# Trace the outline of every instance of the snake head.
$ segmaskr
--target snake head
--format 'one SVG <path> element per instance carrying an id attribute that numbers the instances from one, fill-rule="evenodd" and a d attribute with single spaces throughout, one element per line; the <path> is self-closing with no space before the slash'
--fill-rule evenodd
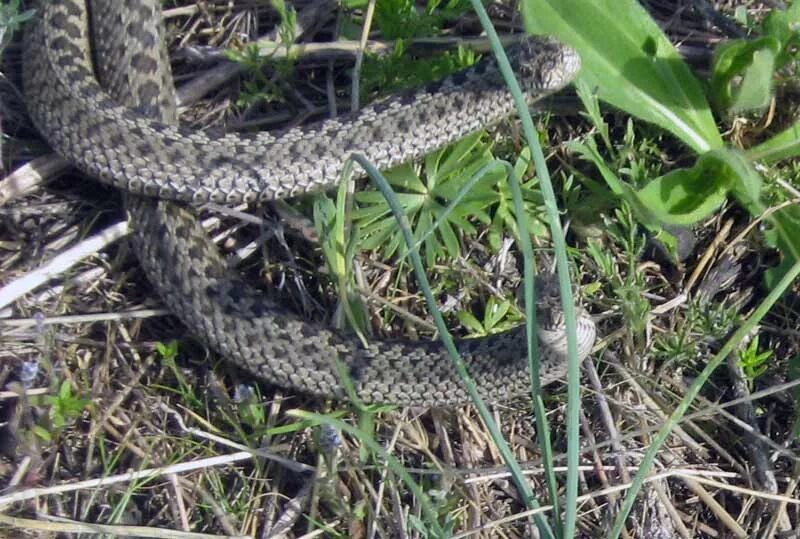
<path id="1" fill-rule="evenodd" d="M 559 284 L 556 274 L 543 273 L 536 275 L 535 280 L 536 294 L 537 302 L 543 304 L 560 305 L 560 293 Z"/>
<path id="2" fill-rule="evenodd" d="M 530 96 L 537 99 L 543 95 L 558 91 L 567 85 L 574 79 L 581 67 L 581 59 L 576 50 L 551 37 L 537 36 L 529 36 L 520 42 L 513 50 L 513 55 L 510 60 L 516 71 L 523 90 Z"/>
<path id="3" fill-rule="evenodd" d="M 537 317 L 539 325 L 546 328 L 552 328 L 563 325 L 563 313 L 559 283 L 556 274 L 544 273 L 536 275 L 535 281 L 536 293 Z"/>

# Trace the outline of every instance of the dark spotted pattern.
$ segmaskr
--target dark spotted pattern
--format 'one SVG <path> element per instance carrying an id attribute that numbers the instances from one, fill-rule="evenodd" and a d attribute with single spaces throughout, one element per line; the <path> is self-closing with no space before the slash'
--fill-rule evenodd
<path id="1" fill-rule="evenodd" d="M 479 71 L 497 72 L 490 64 L 438 84 L 436 95 L 424 89 L 368 108 L 357 115 L 276 134 L 212 136 L 175 127 L 174 91 L 161 33 L 159 1 L 92 1 L 92 29 L 96 66 L 91 65 L 86 4 L 77 0 L 40 3 L 40 17 L 28 26 L 26 45 L 26 91 L 31 114 L 54 148 L 91 174 L 133 192 L 183 200 L 237 202 L 243 198 L 272 198 L 322 188 L 336 183 L 343 161 L 353 151 L 362 152 L 383 168 L 411 159 L 508 115 L 513 110 L 509 97 L 498 85 L 488 86 L 473 75 Z M 342 362 L 363 401 L 423 406 L 462 403 L 469 399 L 454 366 L 440 342 L 374 341 L 364 347 L 359 340 L 304 321 L 245 284 L 227 265 L 192 213 L 172 202 L 127 194 L 126 202 L 134 232 L 134 245 L 146 273 L 168 306 L 191 330 L 235 363 L 272 383 L 330 397 L 345 397 L 335 362 Z M 517 328 L 504 334 L 456 343 L 483 397 L 498 401 L 528 391 L 525 329 Z M 520 45 L 516 62 L 525 61 L 531 77 L 525 82 L 531 101 L 566 84 L 579 67 L 576 54 L 556 42 L 537 38 Z M 549 330 L 541 330 L 543 384 L 562 377 L 566 368 L 563 322 Z M 587 316 L 579 317 L 580 357 L 588 355 L 595 338 L 595 326 Z"/>
<path id="2" fill-rule="evenodd" d="M 131 2 L 93 1 L 91 10 L 96 58 L 114 57 L 128 69 L 97 67 L 98 79 L 138 100 L 138 104 L 123 108 L 102 89 L 93 73 L 86 2 L 82 0 L 41 1 L 36 18 L 28 24 L 24 77 L 26 93 L 31 96 L 31 117 L 54 149 L 88 173 L 127 190 L 157 192 L 160 197 L 195 202 L 213 200 L 231 203 L 279 198 L 335 186 L 347 159 L 356 151 L 383 169 L 415 159 L 482 127 L 493 125 L 513 112 L 513 104 L 491 56 L 472 69 L 413 92 L 407 92 L 366 108 L 357 114 L 284 131 L 278 134 L 262 133 L 252 136 L 183 130 L 147 117 L 166 103 L 154 99 L 158 88 L 166 84 L 160 48 L 159 26 L 148 28 L 141 21 L 154 19 L 159 12 L 158 1 Z M 527 75 L 520 81 L 530 102 L 565 86 L 581 65 L 575 51 L 552 39 L 530 37 L 509 50 L 512 64 L 519 75 Z M 128 39 L 132 34 L 144 49 L 133 50 Z M 123 82 L 139 79 L 125 91 Z M 142 148 L 147 148 L 146 161 L 139 158 Z M 111 141 L 126 140 L 124 145 L 110 146 Z M 131 4 L 124 9 L 113 7 L 114 3 Z M 224 161 L 219 154 L 237 157 Z M 381 139 L 371 136 L 376 127 Z M 126 161 L 133 166 L 115 165 Z M 452 104 L 457 95 L 459 107 Z M 112 152 L 97 150 L 112 147 Z"/>

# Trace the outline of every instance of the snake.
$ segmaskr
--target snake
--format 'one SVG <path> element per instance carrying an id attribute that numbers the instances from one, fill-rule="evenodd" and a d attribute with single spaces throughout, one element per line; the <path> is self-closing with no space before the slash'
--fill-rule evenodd
<path id="1" fill-rule="evenodd" d="M 494 57 L 486 57 L 472 67 L 420 88 L 398 93 L 356 112 L 277 132 L 233 133 L 187 129 L 178 125 L 174 91 L 159 0 L 120 2 L 116 0 L 39 1 L 35 15 L 26 25 L 23 47 L 23 87 L 30 118 L 50 146 L 84 174 L 123 190 L 135 250 L 143 270 L 165 304 L 191 332 L 233 364 L 270 384 L 325 398 L 346 399 L 354 393 L 363 402 L 429 407 L 470 403 L 470 394 L 441 340 L 370 339 L 365 343 L 352 334 L 307 321 L 246 282 L 226 261 L 199 222 L 194 206 L 207 202 L 228 204 L 264 202 L 329 189 L 337 184 L 351 155 L 362 154 L 381 170 L 416 159 L 478 130 L 495 125 L 513 114 L 516 106 Z M 454 343 L 481 397 L 494 402 L 530 393 L 526 328 L 522 325 L 505 332 L 477 338 L 458 339 Z M 581 65 L 575 50 L 550 37 L 528 36 L 508 48 L 508 58 L 529 105 L 571 83 Z M 538 300 L 541 379 L 543 386 L 564 377 L 567 369 L 565 325 L 558 301 Z M 579 360 L 588 356 L 596 339 L 596 327 L 589 315 L 580 309 L 577 320 Z"/>

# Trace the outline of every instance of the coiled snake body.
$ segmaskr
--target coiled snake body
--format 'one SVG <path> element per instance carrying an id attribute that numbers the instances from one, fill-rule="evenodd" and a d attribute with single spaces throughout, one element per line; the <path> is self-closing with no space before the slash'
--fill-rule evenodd
<path id="1" fill-rule="evenodd" d="M 197 335 L 241 367 L 273 383 L 324 396 L 345 397 L 336 361 L 345 366 L 361 400 L 425 406 L 467 402 L 469 397 L 441 343 L 376 339 L 365 347 L 355 338 L 302 320 L 244 283 L 227 265 L 190 210 L 168 200 L 234 202 L 272 199 L 334 186 L 348 157 L 358 151 L 383 169 L 413 159 L 510 115 L 514 104 L 493 61 L 485 60 L 470 70 L 430 86 L 367 107 L 358 114 L 273 134 L 215 136 L 175 127 L 174 91 L 164 46 L 159 0 L 134 2 L 63 0 L 39 2 L 38 13 L 26 30 L 24 69 L 25 94 L 32 119 L 53 148 L 83 171 L 132 193 L 125 198 L 134 231 L 134 243 L 144 270 L 171 310 Z M 456 343 L 483 397 L 497 401 L 526 391 L 529 386 L 524 327 L 498 335 Z M 572 50 L 549 38 L 529 38 L 513 48 L 510 57 L 530 102 L 567 85 L 579 68 L 579 58 Z M 563 323 L 539 330 L 543 384 L 562 377 L 566 369 Z M 586 357 L 595 341 L 595 326 L 587 315 L 578 318 L 579 356 Z"/>

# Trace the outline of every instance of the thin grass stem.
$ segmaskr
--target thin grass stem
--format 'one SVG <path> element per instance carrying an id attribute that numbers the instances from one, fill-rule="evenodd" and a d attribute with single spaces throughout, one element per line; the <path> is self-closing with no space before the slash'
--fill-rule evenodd
<path id="1" fill-rule="evenodd" d="M 638 494 L 647 478 L 654 463 L 657 453 L 670 434 L 673 429 L 682 419 L 700 390 L 716 368 L 731 354 L 747 335 L 761 320 L 768 312 L 774 304 L 785 292 L 800 273 L 800 261 L 798 261 L 790 269 L 749 318 L 731 337 L 697 377 L 678 406 L 655 437 L 642 460 L 638 471 L 627 494 L 620 510 L 615 519 L 614 526 L 609 537 L 615 539 L 619 537 Z"/>

